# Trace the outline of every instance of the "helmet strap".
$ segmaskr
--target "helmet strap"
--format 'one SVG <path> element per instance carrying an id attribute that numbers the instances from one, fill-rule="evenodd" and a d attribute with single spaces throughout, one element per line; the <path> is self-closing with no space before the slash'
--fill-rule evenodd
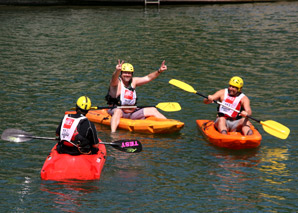
<path id="1" fill-rule="evenodd" d="M 76 112 L 79 114 L 83 114 L 85 116 L 88 112 L 90 110 L 84 110 L 77 106 L 76 107 Z"/>

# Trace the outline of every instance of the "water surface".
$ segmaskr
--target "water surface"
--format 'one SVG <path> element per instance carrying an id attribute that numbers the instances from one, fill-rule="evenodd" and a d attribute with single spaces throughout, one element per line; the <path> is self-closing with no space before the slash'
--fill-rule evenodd
<path id="1" fill-rule="evenodd" d="M 176 101 L 181 104 L 183 110 L 173 113 L 162 112 L 167 116 L 185 122 L 185 126 L 180 133 L 168 135 L 149 135 L 120 131 L 112 138 L 108 128 L 98 126 L 98 134 L 103 141 L 111 141 L 115 137 L 136 138 L 143 143 L 144 151 L 138 154 L 126 154 L 107 146 L 108 156 L 100 181 L 74 182 L 66 183 L 40 180 L 40 170 L 46 157 L 53 145 L 53 141 L 36 140 L 24 143 L 1 142 L 0 154 L 1 212 L 93 212 L 98 211 L 121 212 L 175 212 L 297 212 L 297 206 L 297 162 L 297 63 L 298 2 L 284 2 L 280 3 L 190 6 L 162 6 L 158 8 L 128 7 L 0 7 L 0 95 L 1 116 L 0 133 L 7 128 L 19 128 L 39 136 L 54 137 L 55 130 L 65 111 L 73 107 L 77 98 L 82 95 L 89 95 L 94 105 L 105 106 L 104 97 L 107 91 L 109 81 L 119 58 L 135 65 L 135 76 L 143 76 L 159 68 L 164 59 L 169 69 L 154 81 L 137 89 L 141 105 L 156 104 L 160 102 Z M 263 120 L 274 120 L 287 126 L 292 130 L 288 140 L 280 140 L 265 132 L 260 124 L 255 123 L 264 138 L 258 150 L 232 151 L 217 148 L 206 142 L 195 124 L 196 119 L 214 119 L 217 105 L 204 105 L 200 96 L 183 91 L 167 83 L 170 79 L 175 78 L 186 82 L 202 93 L 207 95 L 227 86 L 229 80 L 234 74 L 244 78 L 244 93 L 250 98 L 254 117 Z"/>

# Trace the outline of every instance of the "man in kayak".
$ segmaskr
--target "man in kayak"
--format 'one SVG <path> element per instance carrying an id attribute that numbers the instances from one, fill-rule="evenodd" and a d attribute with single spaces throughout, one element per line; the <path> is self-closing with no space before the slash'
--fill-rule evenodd
<path id="1" fill-rule="evenodd" d="M 108 93 L 105 98 L 110 106 L 135 106 L 137 101 L 136 87 L 143 85 L 153 80 L 159 76 L 163 72 L 168 69 L 166 65 L 164 60 L 159 69 L 143 77 L 133 77 L 134 69 L 132 65 L 123 61 L 122 60 L 121 64 L 119 59 L 114 72 L 111 79 Z M 143 119 L 146 117 L 153 116 L 159 118 L 167 118 L 159 112 L 155 107 L 147 107 L 145 108 L 127 108 L 123 109 L 117 108 L 111 109 L 107 112 L 112 115 L 111 122 L 111 132 L 114 133 L 118 127 L 121 117 L 125 118 L 134 119 Z"/>
<path id="2" fill-rule="evenodd" d="M 251 124 L 246 116 L 251 116 L 252 112 L 250 105 L 250 99 L 242 93 L 242 88 L 244 84 L 243 79 L 237 76 L 235 76 L 230 79 L 228 88 L 220 90 L 213 94 L 208 96 L 208 99 L 204 98 L 204 103 L 207 104 L 213 103 L 213 101 L 220 101 L 223 105 L 218 106 L 218 111 L 217 118 L 215 121 L 215 126 L 221 134 L 227 134 L 228 131 L 240 131 L 244 135 L 250 135 L 253 133 L 250 127 Z M 228 106 L 241 112 L 239 114 L 236 112 L 223 106 L 224 105 Z"/>
<path id="3" fill-rule="evenodd" d="M 57 136 L 59 136 L 59 141 L 57 147 L 58 153 L 64 153 L 73 155 L 88 154 L 96 154 L 98 151 L 99 142 L 96 129 L 93 123 L 88 120 L 85 116 L 91 108 L 91 100 L 86 96 L 82 96 L 77 100 L 76 107 L 76 114 L 66 114 L 60 123 L 56 131 Z"/>

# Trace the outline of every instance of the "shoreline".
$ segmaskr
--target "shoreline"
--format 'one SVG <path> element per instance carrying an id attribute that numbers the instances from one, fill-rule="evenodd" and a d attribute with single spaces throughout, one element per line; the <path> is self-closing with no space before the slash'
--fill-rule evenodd
<path id="1" fill-rule="evenodd" d="M 294 1 L 296 0 L 0 0 L 0 5 L 3 6 L 60 6 L 64 5 L 67 6 L 85 6 L 90 5 L 88 6 L 103 5 L 156 5 L 160 4 L 160 5 L 189 4 L 223 4 L 250 3 L 273 2 Z M 144 2 L 147 1 L 147 4 Z"/>

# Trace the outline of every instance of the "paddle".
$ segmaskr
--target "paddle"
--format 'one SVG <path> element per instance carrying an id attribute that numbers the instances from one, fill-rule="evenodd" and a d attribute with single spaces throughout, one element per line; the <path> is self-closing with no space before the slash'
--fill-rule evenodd
<path id="1" fill-rule="evenodd" d="M 254 118 L 250 116 L 246 116 L 249 118 L 261 124 L 262 124 L 264 130 L 268 133 L 278 138 L 282 139 L 286 139 L 288 136 L 290 132 L 290 129 L 287 127 L 275 121 L 271 120 L 265 121 L 261 121 Z M 198 92 L 190 85 L 186 83 L 179 80 L 173 79 L 172 79 L 168 82 L 171 84 L 175 86 L 188 92 L 197 94 L 207 99 L 208 99 L 208 97 Z M 240 113 L 241 112 L 237 110 L 225 105 L 218 101 L 215 101 L 215 103 L 216 103 L 234 111 L 238 113 Z"/>
<path id="2" fill-rule="evenodd" d="M 52 140 L 58 140 L 57 138 L 45 137 L 34 136 L 22 130 L 16 129 L 7 129 L 5 130 L 4 130 L 1 136 L 1 139 L 4 140 L 12 142 L 16 142 L 16 143 L 28 141 L 33 139 Z M 136 140 L 131 140 L 121 139 L 123 140 L 119 140 L 111 142 L 98 142 L 101 144 L 110 145 L 116 149 L 117 149 L 124 152 L 130 153 L 134 153 L 141 152 L 142 150 L 142 145 L 140 141 Z M 76 144 L 72 143 L 74 146 L 78 146 Z"/>
<path id="3" fill-rule="evenodd" d="M 107 106 L 103 107 L 95 106 L 91 107 L 91 110 L 104 109 L 109 109 L 118 108 L 122 109 L 133 108 L 140 108 L 151 107 L 155 107 L 167 112 L 181 111 L 181 107 L 179 103 L 175 102 L 162 102 L 154 106 L 115 106 L 111 107 Z M 76 108 L 70 108 L 73 110 Z"/>

